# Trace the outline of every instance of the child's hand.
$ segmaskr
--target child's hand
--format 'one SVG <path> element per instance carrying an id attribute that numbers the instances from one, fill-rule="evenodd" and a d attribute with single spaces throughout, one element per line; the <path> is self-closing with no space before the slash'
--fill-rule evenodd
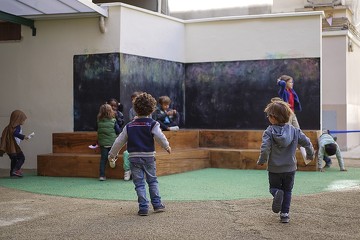
<path id="1" fill-rule="evenodd" d="M 166 150 L 170 155 L 171 152 L 171 147 L 169 146 Z"/>

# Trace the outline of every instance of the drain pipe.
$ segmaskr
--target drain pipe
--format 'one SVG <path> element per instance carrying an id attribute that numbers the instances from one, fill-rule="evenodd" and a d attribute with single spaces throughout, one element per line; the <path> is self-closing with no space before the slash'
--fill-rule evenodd
<path id="1" fill-rule="evenodd" d="M 157 12 L 160 13 L 161 13 L 161 10 L 162 0 L 158 0 L 157 3 L 158 1 Z"/>
<path id="2" fill-rule="evenodd" d="M 105 25 L 105 18 L 104 16 L 100 16 L 99 21 L 99 26 L 100 32 L 104 34 L 105 32 L 106 34 L 107 29 Z"/>

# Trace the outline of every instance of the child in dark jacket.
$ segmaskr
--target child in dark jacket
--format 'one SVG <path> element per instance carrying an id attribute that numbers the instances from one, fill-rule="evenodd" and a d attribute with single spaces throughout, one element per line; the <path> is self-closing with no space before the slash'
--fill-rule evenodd
<path id="1" fill-rule="evenodd" d="M 149 202 L 146 196 L 145 179 L 149 187 L 151 202 L 155 212 L 160 212 L 165 210 L 165 207 L 161 201 L 156 173 L 155 150 L 154 138 L 168 153 L 171 153 L 171 149 L 167 140 L 160 128 L 160 124 L 149 117 L 155 109 L 156 105 L 156 101 L 150 94 L 142 93 L 135 98 L 134 105 L 134 109 L 137 115 L 136 119 L 126 125 L 121 133 L 116 139 L 109 153 L 109 161 L 112 162 L 116 157 L 123 146 L 123 145 L 127 143 L 127 149 L 129 153 L 129 158 L 133 181 L 138 198 L 139 208 L 138 215 L 143 216 L 148 216 Z"/>
<path id="2" fill-rule="evenodd" d="M 11 113 L 10 122 L 7 127 L 3 130 L 1 140 L 0 152 L 0 156 L 3 156 L 4 153 L 7 153 L 11 161 L 10 176 L 15 177 L 23 177 L 22 173 L 21 168 L 25 161 L 25 157 L 19 145 L 21 140 L 27 140 L 30 138 L 22 134 L 22 130 L 21 126 L 26 122 L 27 116 L 21 110 L 16 110 Z"/>
<path id="3" fill-rule="evenodd" d="M 291 114 L 291 110 L 287 103 L 279 101 L 275 101 L 268 104 L 264 111 L 267 115 L 268 119 L 271 124 L 263 133 L 260 156 L 257 164 L 262 165 L 268 162 L 267 166 L 269 182 L 269 189 L 273 197 L 272 211 L 276 213 L 280 212 L 280 219 L 282 223 L 288 223 L 290 219 L 289 214 L 292 192 L 297 164 L 295 156 L 296 149 L 298 144 L 306 149 L 307 159 L 313 160 L 314 150 L 310 141 L 300 129 L 285 123 L 287 123 Z"/>
<path id="4" fill-rule="evenodd" d="M 180 116 L 178 112 L 176 110 L 169 108 L 171 101 L 169 97 L 167 96 L 161 96 L 159 99 L 159 107 L 158 107 L 153 115 L 154 119 L 159 122 L 160 126 L 160 128 L 164 131 L 168 131 L 170 130 L 175 131 L 179 130 L 178 124 L 179 125 Z"/>
<path id="5" fill-rule="evenodd" d="M 278 94 L 281 99 L 289 104 L 290 107 L 294 114 L 293 118 L 294 118 L 293 122 L 295 122 L 295 126 L 299 126 L 298 120 L 297 120 L 296 116 L 295 111 L 300 111 L 302 110 L 299 97 L 298 96 L 294 89 L 293 90 L 294 81 L 292 77 L 287 75 L 283 75 L 277 79 L 277 83 L 280 87 Z"/>

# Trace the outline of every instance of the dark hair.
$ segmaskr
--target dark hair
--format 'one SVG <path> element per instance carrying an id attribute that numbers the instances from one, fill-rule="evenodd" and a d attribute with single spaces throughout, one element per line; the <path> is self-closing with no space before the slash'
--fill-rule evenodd
<path id="1" fill-rule="evenodd" d="M 133 100 L 139 95 L 142 93 L 144 93 L 140 91 L 136 91 L 131 94 L 131 99 Z"/>
<path id="2" fill-rule="evenodd" d="M 111 102 L 114 101 L 118 107 L 118 111 L 123 112 L 123 106 L 118 100 L 114 98 L 110 98 L 106 103 L 111 105 Z"/>
<path id="3" fill-rule="evenodd" d="M 135 98 L 134 105 L 134 109 L 138 116 L 148 116 L 152 113 L 153 113 L 156 107 L 156 100 L 149 94 L 145 92 L 140 94 Z"/>
<path id="4" fill-rule="evenodd" d="M 329 143 L 331 144 L 326 144 L 325 147 L 325 151 L 328 156 L 331 156 L 335 154 L 337 150 L 337 145 L 334 143 Z"/>
<path id="5" fill-rule="evenodd" d="M 270 102 L 266 107 L 264 111 L 267 115 L 272 117 L 280 124 L 284 124 L 288 122 L 291 114 L 291 110 L 288 104 L 282 101 L 272 101 L 274 102 Z"/>

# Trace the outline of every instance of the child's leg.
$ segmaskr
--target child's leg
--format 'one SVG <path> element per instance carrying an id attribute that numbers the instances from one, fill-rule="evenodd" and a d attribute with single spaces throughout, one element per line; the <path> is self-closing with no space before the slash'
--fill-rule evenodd
<path id="1" fill-rule="evenodd" d="M 268 173 L 269 183 L 269 189 L 270 193 L 274 196 L 277 191 L 282 189 L 282 183 L 281 179 L 280 174 L 276 173 L 272 173 L 270 172 Z"/>
<path id="2" fill-rule="evenodd" d="M 101 177 L 105 177 L 105 169 L 108 159 L 108 155 L 110 148 L 100 147 L 101 151 L 101 155 L 99 171 L 99 176 Z"/>
<path id="3" fill-rule="evenodd" d="M 12 176 L 12 175 L 15 170 L 16 163 L 17 161 L 16 154 L 9 154 L 9 157 L 11 161 L 10 172 L 10 176 Z"/>
<path id="4" fill-rule="evenodd" d="M 19 152 L 21 153 L 17 153 L 16 156 L 16 164 L 13 171 L 17 171 L 20 170 L 25 161 L 25 157 L 23 153 L 24 152 Z"/>
<path id="5" fill-rule="evenodd" d="M 129 154 L 127 150 L 123 152 L 123 167 L 125 172 L 128 171 L 130 171 L 130 167 L 129 156 Z"/>
<path id="6" fill-rule="evenodd" d="M 331 158 L 329 158 L 329 157 L 324 155 L 323 159 L 325 162 L 325 167 L 330 167 L 330 166 L 332 163 Z"/>
<path id="7" fill-rule="evenodd" d="M 283 201 L 281 211 L 281 213 L 289 213 L 291 201 L 293 185 L 294 185 L 295 171 L 293 172 L 285 173 L 283 174 L 282 185 L 284 193 Z"/>
<path id="8" fill-rule="evenodd" d="M 148 184 L 151 201 L 152 205 L 153 205 L 154 209 L 156 209 L 162 206 L 161 199 L 159 192 L 158 182 L 156 174 L 156 162 L 154 161 L 150 161 L 144 165 L 144 169 L 146 176 L 146 181 Z"/>
<path id="9" fill-rule="evenodd" d="M 130 168 L 132 173 L 133 179 L 133 183 L 134 183 L 138 198 L 139 208 L 140 211 L 148 211 L 148 204 L 149 204 L 148 200 L 146 196 L 146 192 L 143 165 L 142 163 L 138 163 L 130 162 Z"/>

